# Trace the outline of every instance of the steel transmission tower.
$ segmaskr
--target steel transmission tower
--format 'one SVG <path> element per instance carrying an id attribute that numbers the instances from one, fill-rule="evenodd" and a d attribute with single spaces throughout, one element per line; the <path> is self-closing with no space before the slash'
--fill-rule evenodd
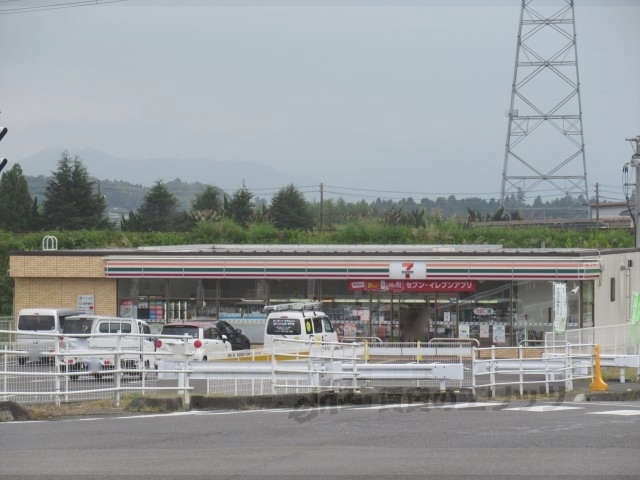
<path id="1" fill-rule="evenodd" d="M 581 218 L 589 215 L 586 167 L 584 148 L 573 0 L 522 0 L 521 11 L 510 106 L 507 112 L 508 127 L 502 179 L 501 204 L 507 212 L 518 210 L 526 218 L 542 218 L 542 213 L 535 208 L 548 201 L 562 198 L 562 208 L 552 213 L 552 217 Z"/>

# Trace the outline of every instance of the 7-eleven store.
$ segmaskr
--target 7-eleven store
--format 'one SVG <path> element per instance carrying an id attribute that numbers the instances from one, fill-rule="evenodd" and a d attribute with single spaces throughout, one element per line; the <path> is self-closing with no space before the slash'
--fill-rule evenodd
<path id="1" fill-rule="evenodd" d="M 15 282 L 14 310 L 37 307 L 74 307 L 104 315 L 135 316 L 158 324 L 197 317 L 218 316 L 243 329 L 254 343 L 261 343 L 264 318 L 261 309 L 266 304 L 321 300 L 342 336 L 369 336 L 410 341 L 442 337 L 475 337 L 483 344 L 517 345 L 523 340 L 534 341 L 553 328 L 575 328 L 625 323 L 629 319 L 633 292 L 640 292 L 640 249 L 598 251 L 577 249 L 507 249 L 493 245 L 195 245 L 130 249 L 12 252 L 9 271 Z"/>

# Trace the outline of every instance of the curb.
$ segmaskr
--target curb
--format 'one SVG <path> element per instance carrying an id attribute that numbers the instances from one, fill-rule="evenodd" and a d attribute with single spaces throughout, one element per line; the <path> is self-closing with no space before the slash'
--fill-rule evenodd
<path id="1" fill-rule="evenodd" d="M 446 392 L 433 391 L 427 388 L 386 388 L 355 392 L 351 391 L 341 392 L 319 392 L 288 394 L 226 397 L 218 396 L 192 395 L 190 407 L 185 407 L 183 397 L 138 397 L 119 412 L 136 413 L 170 413 L 189 409 L 204 410 L 240 410 L 286 408 L 292 409 L 322 406 L 357 405 L 381 405 L 423 403 L 443 404 L 462 402 L 472 402 L 489 399 L 485 392 L 475 395 L 468 391 L 447 390 Z M 556 392 L 550 396 L 558 399 L 577 402 L 594 401 L 640 401 L 640 389 L 628 388 L 624 385 L 616 385 L 613 391 L 601 392 Z M 0 401 L 0 422 L 23 421 L 33 419 L 29 411 L 14 401 Z M 503 391 L 491 400 L 533 398 L 539 396 L 540 392 L 525 392 L 522 396 L 511 391 L 507 392 Z M 90 415 L 104 415 L 104 412 L 94 412 Z"/>
<path id="2" fill-rule="evenodd" d="M 462 392 L 454 391 L 438 392 L 416 389 L 386 389 L 366 392 L 319 392 L 288 394 L 228 397 L 213 397 L 194 394 L 191 398 L 191 408 L 201 410 L 234 410 L 268 408 L 301 408 L 315 406 L 363 405 L 372 405 L 424 403 L 430 402 L 439 403 L 473 402 L 476 398 L 469 392 Z"/>
<path id="3" fill-rule="evenodd" d="M 30 420 L 30 415 L 25 409 L 15 402 L 11 401 L 0 401 L 0 422 L 21 421 Z"/>

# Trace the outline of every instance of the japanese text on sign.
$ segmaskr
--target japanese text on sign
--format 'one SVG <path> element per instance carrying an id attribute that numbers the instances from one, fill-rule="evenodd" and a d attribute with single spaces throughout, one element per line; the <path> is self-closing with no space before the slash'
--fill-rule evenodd
<path id="1" fill-rule="evenodd" d="M 368 291 L 411 292 L 464 292 L 462 291 L 472 292 L 476 290 L 476 281 L 471 280 L 467 281 L 458 281 L 398 280 L 389 281 L 381 280 L 350 281 L 348 285 L 349 291 Z"/>

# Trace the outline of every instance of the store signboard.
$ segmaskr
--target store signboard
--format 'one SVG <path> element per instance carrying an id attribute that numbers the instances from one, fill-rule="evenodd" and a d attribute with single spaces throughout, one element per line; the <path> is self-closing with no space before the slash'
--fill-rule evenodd
<path id="1" fill-rule="evenodd" d="M 405 262 L 391 262 L 389 265 L 389 277 L 392 279 L 426 279 L 427 275 L 426 271 L 427 267 L 426 262 L 415 262 L 407 261 Z"/>
<path id="2" fill-rule="evenodd" d="M 95 300 L 94 295 L 78 295 L 77 304 L 78 309 L 81 313 L 89 315 L 93 315 L 95 311 Z"/>

